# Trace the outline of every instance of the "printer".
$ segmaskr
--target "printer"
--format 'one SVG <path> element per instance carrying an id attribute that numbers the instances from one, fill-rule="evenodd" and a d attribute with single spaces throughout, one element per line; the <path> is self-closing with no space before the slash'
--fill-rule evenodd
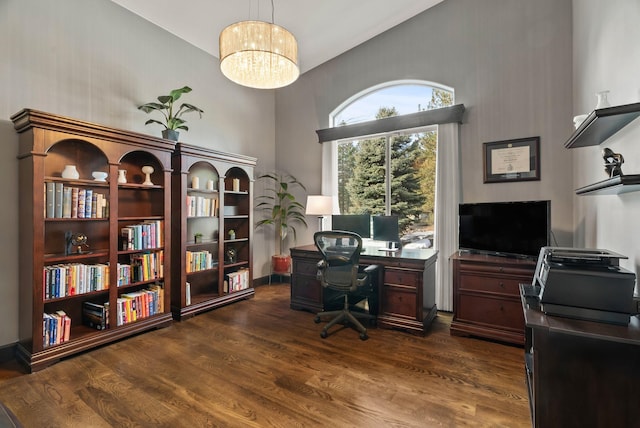
<path id="1" fill-rule="evenodd" d="M 532 289 L 539 299 L 541 308 L 546 314 L 602 322 L 625 325 L 629 323 L 631 314 L 634 313 L 634 304 L 633 295 L 635 284 L 635 274 L 619 266 L 619 260 L 627 257 L 607 250 L 558 247 L 543 247 L 540 251 L 533 280 Z"/>

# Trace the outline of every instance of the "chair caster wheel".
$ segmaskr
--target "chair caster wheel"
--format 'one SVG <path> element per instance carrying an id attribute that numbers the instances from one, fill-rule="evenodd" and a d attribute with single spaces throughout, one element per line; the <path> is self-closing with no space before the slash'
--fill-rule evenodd
<path id="1" fill-rule="evenodd" d="M 317 316 L 314 318 L 314 322 L 317 324 L 321 322 L 321 318 Z"/>
<path id="2" fill-rule="evenodd" d="M 326 331 L 322 331 L 320 334 L 321 338 L 326 338 L 328 337 L 328 333 Z"/>
<path id="3" fill-rule="evenodd" d="M 360 339 L 364 341 L 368 339 L 368 335 L 365 333 L 360 333 Z"/>

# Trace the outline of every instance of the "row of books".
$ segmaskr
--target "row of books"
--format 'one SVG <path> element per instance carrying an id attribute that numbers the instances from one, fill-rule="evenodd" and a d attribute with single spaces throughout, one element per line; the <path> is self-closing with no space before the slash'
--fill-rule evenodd
<path id="1" fill-rule="evenodd" d="M 99 330 L 104 330 L 108 328 L 109 324 L 109 303 L 99 304 L 86 301 L 88 302 L 83 302 L 83 323 L 92 328 Z"/>
<path id="2" fill-rule="evenodd" d="M 108 199 L 104 194 L 95 192 L 93 189 L 64 186 L 62 182 L 45 182 L 45 214 L 46 218 L 108 218 Z"/>
<path id="3" fill-rule="evenodd" d="M 224 282 L 223 287 L 225 293 L 230 293 L 242 290 L 249 288 L 249 269 L 239 269 L 239 270 L 225 274 L 225 278 Z"/>
<path id="4" fill-rule="evenodd" d="M 123 294 L 117 299 L 117 325 L 119 326 L 155 315 L 164 312 L 164 288 L 159 284 L 154 284 L 147 289 L 135 292 Z"/>
<path id="5" fill-rule="evenodd" d="M 63 343 L 69 341 L 70 337 L 71 319 L 64 311 L 60 310 L 52 314 L 44 313 L 43 316 L 43 345 L 45 348 Z"/>
<path id="6" fill-rule="evenodd" d="M 137 282 L 163 278 L 164 274 L 164 251 L 155 252 L 142 254 L 135 254 L 130 256 L 131 264 L 122 263 L 118 263 L 117 270 L 117 287 L 133 284 Z"/>
<path id="7" fill-rule="evenodd" d="M 147 289 L 123 294 L 117 300 L 117 322 L 118 326 L 164 312 L 164 290 L 161 284 L 154 284 Z M 59 344 L 69 340 L 71 323 L 71 319 L 62 310 L 52 314 L 45 313 L 43 317 L 43 342 L 45 347 Z M 84 325 L 99 330 L 109 329 L 109 302 L 101 304 L 87 301 L 83 302 L 82 317 Z"/>
<path id="8" fill-rule="evenodd" d="M 187 208 L 187 217 L 216 217 L 218 214 L 218 198 L 208 198 L 201 196 L 187 196 L 186 204 Z"/>
<path id="9" fill-rule="evenodd" d="M 101 264 L 89 265 L 77 263 L 65 264 L 46 266 L 43 271 L 43 296 L 45 300 L 80 294 L 108 289 L 109 285 L 109 264 Z"/>
<path id="10" fill-rule="evenodd" d="M 130 277 L 130 283 L 145 281 L 162 278 L 164 275 L 164 251 L 160 251 L 148 253 L 131 255 L 130 272 L 129 279 Z"/>
<path id="11" fill-rule="evenodd" d="M 123 251 L 132 250 L 137 250 L 158 248 L 163 246 L 163 227 L 164 225 L 162 220 L 156 220 L 152 221 L 148 221 L 143 223 L 130 225 L 121 229 L 122 247 Z"/>
<path id="12" fill-rule="evenodd" d="M 201 251 L 186 251 L 186 271 L 187 273 L 199 271 L 212 268 L 218 265 L 218 262 L 214 258 L 210 251 L 206 250 Z"/>

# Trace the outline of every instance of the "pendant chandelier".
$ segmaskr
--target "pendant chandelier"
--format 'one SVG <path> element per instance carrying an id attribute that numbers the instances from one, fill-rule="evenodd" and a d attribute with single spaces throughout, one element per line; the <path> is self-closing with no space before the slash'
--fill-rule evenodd
<path id="1" fill-rule="evenodd" d="M 299 76 L 297 45 L 295 37 L 286 29 L 273 23 L 273 0 L 272 1 L 272 22 L 254 21 L 243 21 L 232 24 L 225 28 L 219 36 L 220 66 L 222 72 L 227 78 L 236 83 L 248 87 L 262 89 L 273 89 L 282 87 L 293 83 Z"/>

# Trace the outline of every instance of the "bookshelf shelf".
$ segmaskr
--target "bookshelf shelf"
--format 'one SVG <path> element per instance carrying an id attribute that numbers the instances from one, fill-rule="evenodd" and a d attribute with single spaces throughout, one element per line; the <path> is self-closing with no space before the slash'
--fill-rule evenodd
<path id="1" fill-rule="evenodd" d="M 118 253 L 119 255 L 134 254 L 141 254 L 160 251 L 164 249 L 164 247 L 155 247 L 153 248 L 142 249 L 128 250 L 119 250 Z"/>
<path id="2" fill-rule="evenodd" d="M 17 356 L 31 371 L 37 371 L 66 357 L 145 331 L 165 326 L 170 323 L 171 231 L 171 155 L 176 143 L 161 139 L 25 108 L 11 117 L 16 131 L 19 135 L 20 215 L 19 226 L 22 239 L 19 247 L 20 267 L 20 326 Z M 157 229 L 163 238 L 159 247 L 137 251 L 121 251 L 121 228 L 141 222 L 159 221 Z M 132 258 L 144 253 L 160 253 L 155 256 L 160 262 L 152 266 L 165 274 L 155 279 L 117 288 L 120 267 L 132 264 Z M 122 295 L 126 293 L 143 295 L 157 314 L 131 324 L 117 326 L 122 301 L 137 298 Z M 105 314 L 108 305 L 108 328 L 101 330 L 84 325 L 87 308 L 103 308 Z M 86 236 L 87 252 L 65 255 L 68 231 L 77 236 Z M 61 173 L 67 165 L 75 165 L 80 176 L 76 179 L 62 178 Z M 152 186 L 142 185 L 144 175 L 141 170 L 145 165 L 153 165 Z M 56 202 L 76 210 L 77 217 L 66 218 L 57 211 Z M 119 184 L 111 178 L 117 177 L 119 168 L 127 170 L 131 184 Z M 94 171 L 107 172 L 108 181 L 96 181 L 92 177 Z M 80 214 L 80 200 L 85 204 L 84 219 Z M 49 213 L 50 205 L 54 205 L 54 216 Z"/>
<path id="3" fill-rule="evenodd" d="M 44 177 L 45 182 L 59 182 L 73 186 L 80 186 L 96 188 L 109 188 L 109 182 L 107 181 L 104 182 L 100 181 L 85 179 L 69 179 L 53 176 Z"/>
<path id="4" fill-rule="evenodd" d="M 251 275 L 246 276 L 247 288 L 230 298 L 225 291 L 227 276 L 242 268 L 251 269 L 251 244 L 253 229 L 251 223 L 252 202 L 250 197 L 253 186 L 253 170 L 256 162 L 255 158 L 226 153 L 178 142 L 172 161 L 172 211 L 174 215 L 172 258 L 175 264 L 172 280 L 172 311 L 175 319 L 181 320 L 235 301 L 252 297 L 255 292 L 251 284 Z M 210 257 L 214 265 L 210 268 L 187 272 L 187 251 Z M 237 246 L 237 256 L 241 263 L 229 264 L 224 263 L 226 252 L 230 245 Z M 238 239 L 230 241 L 222 239 L 230 229 L 235 229 Z M 194 243 L 194 236 L 198 233 L 204 237 L 203 242 Z M 234 211 L 233 215 L 224 215 L 229 207 Z M 224 189 L 233 189 L 234 183 L 241 191 L 230 191 Z M 214 190 L 206 189 L 213 184 Z"/>
<path id="5" fill-rule="evenodd" d="M 216 265 L 210 268 L 202 269 L 194 271 L 186 272 L 186 274 L 188 277 L 200 275 L 204 274 L 208 274 L 210 272 L 219 270 L 219 267 L 220 266 Z"/>
<path id="6" fill-rule="evenodd" d="M 44 254 L 43 256 L 44 260 L 48 263 L 60 262 L 65 261 L 77 261 L 89 259 L 100 258 L 106 256 L 108 256 L 109 252 L 108 250 L 95 250 L 91 251 L 88 251 L 81 254 L 72 254 L 66 255 L 61 253 L 59 254 Z"/>
<path id="7" fill-rule="evenodd" d="M 160 185 L 145 185 L 137 183 L 119 183 L 118 186 L 120 189 L 127 190 L 125 189 L 133 190 L 137 190 L 141 189 L 148 190 L 163 190 L 164 187 Z"/>
<path id="8" fill-rule="evenodd" d="M 240 262 L 230 263 L 225 263 L 224 266 L 226 268 L 234 268 L 247 266 L 250 263 L 247 261 L 238 261 Z"/>
<path id="9" fill-rule="evenodd" d="M 106 217 L 102 217 L 104 218 L 45 218 L 44 221 L 47 222 L 108 222 L 110 218 Z"/>
<path id="10" fill-rule="evenodd" d="M 108 289 L 103 290 L 91 291 L 90 292 L 82 293 L 56 298 L 44 299 L 44 304 L 46 305 L 66 300 L 80 299 L 84 299 L 88 297 L 96 296 L 101 295 L 108 293 Z"/>

